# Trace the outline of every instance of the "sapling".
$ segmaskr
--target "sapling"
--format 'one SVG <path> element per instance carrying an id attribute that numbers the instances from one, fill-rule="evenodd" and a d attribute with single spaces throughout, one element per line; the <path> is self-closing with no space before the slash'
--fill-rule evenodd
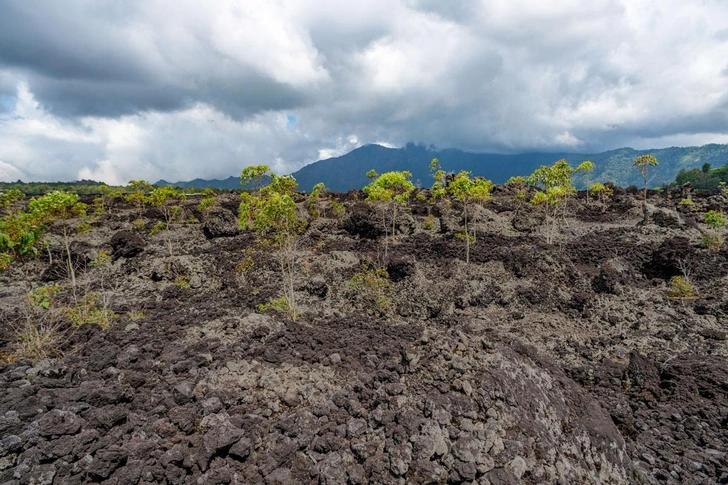
<path id="1" fill-rule="evenodd" d="M 475 242 L 475 231 L 470 232 L 468 208 L 474 203 L 480 203 L 485 202 L 491 199 L 490 193 L 494 185 L 491 181 L 480 178 L 471 178 L 469 172 L 461 171 L 452 180 L 446 187 L 447 193 L 460 202 L 463 206 L 464 230 L 458 236 L 465 240 L 466 250 L 466 263 L 469 263 L 470 246 L 472 242 Z"/>
<path id="2" fill-rule="evenodd" d="M 379 175 L 373 169 L 367 173 L 368 177 L 374 179 L 369 185 L 365 186 L 363 190 L 367 195 L 367 200 L 371 202 L 382 204 L 385 208 L 385 213 L 389 214 L 391 221 L 391 226 L 386 219 L 384 219 L 385 239 L 384 258 L 387 259 L 390 234 L 389 228 L 391 227 L 391 236 L 393 239 L 396 234 L 396 228 L 397 216 L 402 206 L 405 206 L 411 194 L 415 189 L 414 184 L 409 180 L 412 175 L 409 171 L 398 171 L 389 172 Z"/>
<path id="3" fill-rule="evenodd" d="M 649 168 L 659 165 L 655 156 L 651 154 L 646 154 L 638 157 L 633 161 L 633 166 L 637 168 L 638 172 L 642 175 L 644 184 L 644 200 L 647 201 L 647 189 Z"/>
<path id="4" fill-rule="evenodd" d="M 531 200 L 531 204 L 538 206 L 544 206 L 546 216 L 551 222 L 551 228 L 547 234 L 546 240 L 549 244 L 553 242 L 553 235 L 557 227 L 558 213 L 560 208 L 564 207 L 568 198 L 576 192 L 571 176 L 574 170 L 565 159 L 561 159 L 550 166 L 543 165 L 538 168 L 526 179 L 528 184 L 536 187 L 540 189 Z"/>
<path id="5" fill-rule="evenodd" d="M 29 213 L 33 215 L 38 222 L 43 223 L 48 223 L 58 220 L 68 221 L 77 218 L 82 217 L 86 215 L 86 204 L 80 202 L 78 195 L 67 192 L 55 191 L 47 194 L 39 198 L 34 198 L 29 202 L 28 209 Z M 71 254 L 68 227 L 68 223 L 62 224 L 63 239 L 67 257 L 67 267 L 71 281 L 74 299 L 76 298 L 76 281 L 75 270 Z"/>
<path id="6" fill-rule="evenodd" d="M 284 297 L 287 307 L 287 312 L 292 320 L 296 319 L 299 313 L 295 297 L 294 278 L 295 274 L 297 241 L 303 225 L 298 215 L 293 197 L 297 184 L 292 176 L 279 176 L 269 171 L 268 167 L 258 166 L 254 176 L 262 181 L 264 176 L 270 179 L 270 184 L 258 189 L 256 195 L 245 191 L 241 195 L 241 201 L 239 213 L 239 222 L 243 228 L 257 231 L 271 242 L 277 249 L 283 283 Z M 241 182 L 248 179 L 245 169 L 241 177 Z"/>
<path id="7" fill-rule="evenodd" d="M 180 194 L 175 188 L 168 186 L 155 188 L 148 198 L 148 202 L 154 207 L 158 208 L 162 213 L 164 218 L 164 222 L 163 226 L 156 225 L 157 233 L 162 227 L 165 231 L 165 238 L 167 243 L 170 256 L 173 256 L 173 252 L 169 232 L 171 222 L 177 218 L 181 212 L 181 207 L 171 203 L 175 200 L 185 200 L 184 194 Z"/>

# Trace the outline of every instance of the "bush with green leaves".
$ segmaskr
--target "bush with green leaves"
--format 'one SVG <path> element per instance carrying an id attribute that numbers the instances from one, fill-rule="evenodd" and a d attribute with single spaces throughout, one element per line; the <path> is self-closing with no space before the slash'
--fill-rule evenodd
<path id="1" fill-rule="evenodd" d="M 709 230 L 708 232 L 704 233 L 702 241 L 704 246 L 710 250 L 715 251 L 719 251 L 723 244 L 724 240 L 720 231 L 727 223 L 725 216 L 720 212 L 712 210 L 705 213 L 703 220 Z"/>
<path id="2" fill-rule="evenodd" d="M 560 159 L 551 166 L 542 165 L 526 178 L 527 184 L 540 189 L 531 200 L 531 204 L 544 207 L 546 217 L 552 224 L 546 236 L 547 243 L 552 243 L 558 222 L 564 218 L 563 212 L 570 197 L 576 193 L 576 189 L 573 183 L 572 176 L 575 172 L 594 169 L 592 162 L 587 161 L 583 162 L 575 169 L 569 165 L 565 159 Z"/>
<path id="3" fill-rule="evenodd" d="M 137 209 L 138 217 L 141 218 L 144 207 L 148 202 L 147 193 L 153 190 L 153 186 L 144 180 L 131 180 L 126 188 L 131 192 L 124 197 L 126 201 L 130 203 Z"/>
<path id="4" fill-rule="evenodd" d="M 318 183 L 313 186 L 311 191 L 308 196 L 306 203 L 306 208 L 313 220 L 321 216 L 318 206 L 321 197 L 328 191 L 323 183 Z"/>
<path id="5" fill-rule="evenodd" d="M 384 256 L 386 261 L 388 253 L 389 239 L 395 237 L 396 231 L 397 216 L 408 201 L 410 196 L 415 189 L 414 184 L 409 180 L 412 176 L 411 172 L 407 171 L 397 171 L 387 172 L 380 175 L 371 169 L 366 175 L 374 181 L 364 187 L 363 191 L 367 194 L 367 201 L 382 205 L 384 209 L 385 218 L 382 221 L 385 233 L 385 241 Z"/>
<path id="6" fill-rule="evenodd" d="M 162 226 L 158 224 L 154 226 L 153 230 L 155 233 L 161 230 L 165 231 L 165 238 L 170 256 L 174 255 L 169 234 L 170 227 L 171 223 L 179 218 L 182 213 L 182 209 L 178 204 L 178 202 L 185 200 L 185 195 L 178 192 L 173 186 L 156 187 L 149 195 L 147 199 L 148 203 L 154 207 L 158 208 L 162 213 L 164 218 L 164 222 Z"/>
<path id="7" fill-rule="evenodd" d="M 293 196 L 298 184 L 292 176 L 279 176 L 272 172 L 265 166 L 257 166 L 255 171 L 245 169 L 241 175 L 241 182 L 245 181 L 249 183 L 252 179 L 269 180 L 268 184 L 257 189 L 256 193 L 242 192 L 239 213 L 239 222 L 243 228 L 257 232 L 276 247 L 281 271 L 284 295 L 287 305 L 288 315 L 294 321 L 299 313 L 296 303 L 294 281 L 296 262 L 296 252 L 298 239 L 303 229 L 304 225 L 298 214 Z"/>
<path id="8" fill-rule="evenodd" d="M 591 194 L 596 195 L 598 199 L 601 203 L 606 203 L 607 199 L 611 197 L 614 193 L 613 189 L 607 185 L 597 182 L 590 186 L 589 190 Z"/>
<path id="9" fill-rule="evenodd" d="M 364 265 L 361 271 L 354 274 L 348 283 L 349 289 L 353 290 L 355 296 L 370 307 L 375 309 L 382 314 L 386 314 L 392 309 L 393 303 L 392 293 L 394 288 L 386 269 L 382 268 L 378 268 L 368 265 Z"/>

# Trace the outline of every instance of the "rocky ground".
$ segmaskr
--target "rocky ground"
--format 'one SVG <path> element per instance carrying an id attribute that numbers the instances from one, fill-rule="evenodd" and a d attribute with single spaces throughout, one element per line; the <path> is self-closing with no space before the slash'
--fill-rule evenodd
<path id="1" fill-rule="evenodd" d="M 144 211 L 140 225 L 135 208 L 118 199 L 81 234 L 74 235 L 71 248 L 79 282 L 74 300 L 65 268 L 60 222 L 50 230 L 48 247 L 37 260 L 0 275 L 0 471 L 0 484 L 147 483 L 383 484 L 436 483 L 515 484 L 574 483 L 728 484 L 728 248 L 712 251 L 701 247 L 702 213 L 710 209 L 728 211 L 728 197 L 718 194 L 694 194 L 692 205 L 680 204 L 680 194 L 652 193 L 645 207 L 636 191 L 619 191 L 607 205 L 581 198 L 570 202 L 565 218 L 552 233 L 541 211 L 499 187 L 493 200 L 475 211 L 477 237 L 466 265 L 463 241 L 453 236 L 460 229 L 462 208 L 457 204 L 430 204 L 414 197 L 385 256 L 380 211 L 361 201 L 363 193 L 335 194 L 319 204 L 320 218 L 311 219 L 296 248 L 295 290 L 301 313 L 298 319 L 264 306 L 282 294 L 283 282 L 275 249 L 253 233 L 241 231 L 236 221 L 237 195 L 223 195 L 213 210 L 200 212 L 193 197 L 184 202 L 183 221 L 150 237 L 149 231 L 163 217 L 156 208 Z M 57 330 L 56 355 L 33 361 L 18 354 L 18 335 L 29 325 Z M 96 306 L 114 314 L 110 325 L 68 326 L 68 307 L 92 293 Z M 670 277 L 687 275 L 698 293 L 694 298 L 670 297 Z M 62 289 L 43 305 L 31 302 L 27 292 L 58 283 Z M 333 199 L 344 205 L 347 212 L 338 214 Z M 102 264 L 104 251 L 112 256 L 110 264 Z"/>

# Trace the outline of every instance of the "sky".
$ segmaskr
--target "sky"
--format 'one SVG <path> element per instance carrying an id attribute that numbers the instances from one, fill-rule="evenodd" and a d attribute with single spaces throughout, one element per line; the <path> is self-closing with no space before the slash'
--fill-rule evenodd
<path id="1" fill-rule="evenodd" d="M 368 142 L 400 147 L 409 142 L 480 152 L 566 151 L 586 154 L 626 146 L 640 149 L 728 142 L 728 2 L 721 0 L 373 0 L 358 2 L 334 0 L 22 0 L 0 0 L 0 181 L 91 179 L 117 185 L 136 179 L 174 181 L 235 176 L 247 165 L 267 164 L 277 173 L 290 173 L 311 162 L 340 155 Z"/>

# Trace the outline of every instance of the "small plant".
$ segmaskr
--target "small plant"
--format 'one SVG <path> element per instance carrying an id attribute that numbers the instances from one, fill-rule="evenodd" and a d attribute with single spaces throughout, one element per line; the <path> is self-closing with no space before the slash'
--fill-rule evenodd
<path id="1" fill-rule="evenodd" d="M 436 218 L 433 214 L 428 214 L 425 218 L 423 224 L 424 229 L 430 231 L 434 229 L 434 225 Z"/>
<path id="2" fill-rule="evenodd" d="M 184 289 L 189 289 L 190 287 L 190 279 L 188 275 L 179 275 L 174 278 L 173 284 L 178 287 Z"/>
<path id="3" fill-rule="evenodd" d="M 657 166 L 658 164 L 657 158 L 651 154 L 646 154 L 638 157 L 633 161 L 633 166 L 637 168 L 638 172 L 642 175 L 644 184 L 644 200 L 647 201 L 647 189 L 649 168 Z"/>
<path id="4" fill-rule="evenodd" d="M 60 285 L 52 285 L 50 286 L 40 287 L 28 292 L 28 300 L 32 308 L 37 308 L 48 311 L 61 291 Z"/>
<path id="5" fill-rule="evenodd" d="M 132 222 L 132 226 L 138 231 L 142 231 L 145 225 L 145 221 L 141 218 L 137 218 Z"/>
<path id="6" fill-rule="evenodd" d="M 76 302 L 73 306 L 65 307 L 65 313 L 68 320 L 75 327 L 88 324 L 96 324 L 105 329 L 111 325 L 116 317 L 115 313 L 105 305 L 100 304 L 98 293 L 90 292 L 85 295 Z"/>
<path id="7" fill-rule="evenodd" d="M 164 218 L 164 223 L 162 223 L 162 229 L 169 231 L 171 223 L 179 218 L 182 212 L 181 206 L 171 204 L 173 200 L 184 200 L 185 196 L 172 187 L 167 186 L 165 187 L 159 187 L 153 190 L 149 196 L 148 201 L 152 206 L 160 209 Z M 167 231 L 166 238 L 169 254 L 173 256 L 173 251 L 171 243 L 171 239 Z M 152 235 L 160 231 L 158 222 L 149 234 Z"/>
<path id="8" fill-rule="evenodd" d="M 141 218 L 144 207 L 148 202 L 147 192 L 151 191 L 153 188 L 151 184 L 143 180 L 131 180 L 128 185 L 131 192 L 125 196 L 125 200 L 130 203 L 136 208 L 139 218 Z"/>
<path id="9" fill-rule="evenodd" d="M 348 287 L 353 290 L 367 303 L 372 305 L 382 313 L 388 313 L 391 309 L 393 305 L 392 295 L 393 287 L 386 269 L 363 266 L 362 271 L 355 273 L 348 283 Z"/>
<path id="10" fill-rule="evenodd" d="M 690 208 L 692 208 L 695 206 L 695 202 L 690 198 L 683 198 L 679 203 L 679 205 Z"/>
<path id="11" fill-rule="evenodd" d="M 242 273 L 245 273 L 252 269 L 255 263 L 252 256 L 248 255 L 241 260 L 235 267 L 235 270 Z"/>
<path id="12" fill-rule="evenodd" d="M 326 192 L 327 190 L 323 183 L 317 183 L 309 194 L 308 198 L 306 202 L 306 208 L 313 220 L 320 216 L 320 212 L 317 206 L 320 199 Z"/>
<path id="13" fill-rule="evenodd" d="M 727 221 L 722 213 L 714 210 L 704 213 L 704 223 L 711 230 L 703 234 L 702 243 L 708 249 L 712 251 L 719 251 L 724 242 L 723 235 L 718 231 L 726 226 Z"/>
<path id="14" fill-rule="evenodd" d="M 259 312 L 264 313 L 270 310 L 274 310 L 275 311 L 283 314 L 290 315 L 293 310 L 291 309 L 288 300 L 284 295 L 278 298 L 272 299 L 267 303 L 258 305 L 257 308 Z"/>
<path id="15" fill-rule="evenodd" d="M 680 299 L 693 299 L 698 297 L 694 286 L 687 276 L 673 276 L 670 280 L 670 288 L 668 294 L 669 298 Z"/>
<path id="16" fill-rule="evenodd" d="M 127 312 L 127 317 L 132 321 L 138 321 L 144 319 L 146 315 L 145 314 L 143 310 L 139 309 L 132 309 Z"/>
<path id="17" fill-rule="evenodd" d="M 60 322 L 45 318 L 41 318 L 40 320 L 36 321 L 30 319 L 26 320 L 24 326 L 16 330 L 16 340 L 13 347 L 13 351 L 9 356 L 8 360 L 13 361 L 22 358 L 28 359 L 35 362 L 46 359 L 60 357 L 62 344 L 65 339 L 65 333 Z"/>
<path id="18" fill-rule="evenodd" d="M 597 182 L 592 184 L 589 190 L 592 194 L 596 195 L 598 199 L 601 203 L 606 203 L 606 200 L 611 197 L 614 193 L 613 188 L 601 183 Z"/>
<path id="19" fill-rule="evenodd" d="M 340 217 L 344 215 L 346 211 L 346 207 L 342 204 L 337 201 L 332 200 L 331 202 L 330 200 L 330 206 L 333 212 L 335 217 Z"/>
<path id="20" fill-rule="evenodd" d="M 158 221 L 152 228 L 149 232 L 149 235 L 152 236 L 166 230 L 167 227 L 165 223 L 161 221 Z"/>
<path id="21" fill-rule="evenodd" d="M 541 166 L 537 169 L 527 179 L 527 183 L 540 189 L 530 201 L 532 205 L 544 207 L 547 219 L 551 221 L 551 227 L 546 236 L 546 240 L 549 244 L 553 242 L 553 238 L 556 231 L 559 220 L 565 220 L 564 210 L 569 199 L 576 191 L 572 181 L 572 175 L 575 171 L 564 158 L 556 162 L 551 166 Z"/>
<path id="22" fill-rule="evenodd" d="M 595 167 L 594 163 L 588 160 L 582 162 L 578 165 L 574 171 L 577 173 L 584 173 L 584 181 L 587 188 L 586 191 L 587 201 L 589 200 L 590 192 L 589 173 L 593 171 Z"/>
<path id="23" fill-rule="evenodd" d="M 209 188 L 202 193 L 206 196 L 200 200 L 197 207 L 199 211 L 204 212 L 209 211 L 217 205 L 217 197 L 214 190 Z"/>
<path id="24" fill-rule="evenodd" d="M 80 222 L 76 227 L 76 233 L 79 235 L 87 234 L 91 229 L 92 226 L 88 223 L 84 221 L 85 222 Z"/>

